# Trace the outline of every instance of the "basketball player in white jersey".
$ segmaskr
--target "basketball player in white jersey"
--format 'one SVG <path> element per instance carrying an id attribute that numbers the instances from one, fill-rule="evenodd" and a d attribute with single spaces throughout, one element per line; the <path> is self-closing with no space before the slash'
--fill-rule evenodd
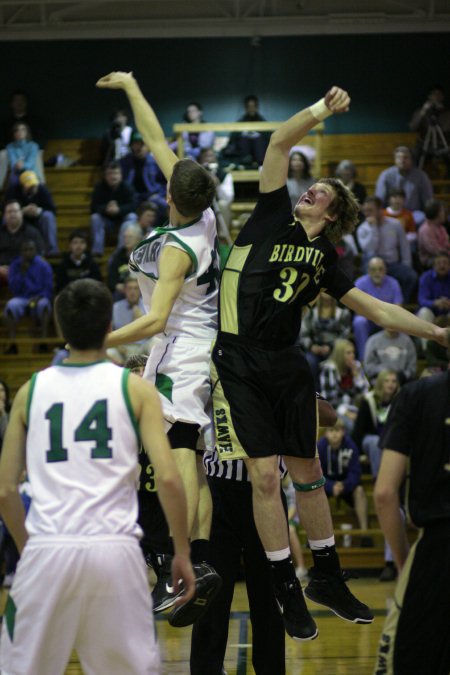
<path id="1" fill-rule="evenodd" d="M 168 182 L 167 201 L 169 208 L 169 224 L 155 230 L 135 248 L 130 258 L 130 268 L 137 275 L 147 314 L 108 335 L 107 345 L 112 347 L 160 335 L 162 339 L 152 349 L 144 376 L 155 384 L 160 393 L 168 435 L 186 491 L 188 508 L 188 530 L 191 535 L 199 510 L 203 521 L 206 515 L 210 525 L 212 510 L 211 499 L 201 459 L 196 452 L 199 446 L 211 445 L 211 419 L 208 413 L 211 390 L 209 365 L 211 344 L 216 335 L 219 264 L 215 215 L 210 207 L 215 194 L 215 184 L 209 172 L 191 159 L 179 160 L 169 147 L 155 113 L 144 97 L 132 73 L 114 72 L 97 81 L 98 87 L 124 90 L 130 102 L 138 128 Z M 207 557 L 207 539 L 191 541 L 192 559 L 197 580 L 197 595 L 210 602 L 220 583 L 218 575 L 204 562 Z M 153 593 L 154 611 L 161 611 L 171 606 L 175 599 L 162 572 Z M 193 622 L 203 605 L 187 605 L 179 609 L 178 625 Z M 181 618 L 190 606 L 193 614 Z"/>
<path id="2" fill-rule="evenodd" d="M 193 598 L 195 579 L 189 557 L 184 490 L 164 429 L 159 398 L 153 386 L 106 360 L 104 338 L 111 325 L 111 295 L 104 285 L 88 278 L 70 283 L 56 299 L 56 315 L 63 335 L 70 346 L 70 357 L 62 364 L 37 373 L 17 392 L 0 462 L 0 512 L 22 554 L 5 610 L 1 640 L 1 672 L 5 675 L 63 675 L 73 648 L 77 651 L 84 673 L 116 675 L 156 675 L 160 670 L 145 563 L 138 542 L 141 532 L 137 522 L 138 433 L 151 459 L 158 479 L 159 495 L 174 538 L 173 583 L 177 590 L 182 580 L 185 591 L 179 602 Z M 32 492 L 32 503 L 26 520 L 17 487 L 26 465 Z"/>

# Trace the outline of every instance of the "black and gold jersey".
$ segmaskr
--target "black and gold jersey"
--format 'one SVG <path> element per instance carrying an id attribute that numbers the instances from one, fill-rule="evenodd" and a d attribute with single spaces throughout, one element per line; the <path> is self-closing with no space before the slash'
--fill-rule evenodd
<path id="1" fill-rule="evenodd" d="M 293 219 L 288 189 L 284 186 L 276 191 L 260 194 L 254 211 L 239 235 L 231 251 L 222 274 L 219 305 L 219 332 L 230 334 L 265 345 L 269 348 L 283 348 L 296 342 L 300 329 L 302 308 L 314 302 L 322 289 L 337 299 L 342 298 L 354 285 L 337 267 L 338 256 L 334 247 L 324 235 L 309 239 L 301 223 Z"/>
<path id="2" fill-rule="evenodd" d="M 407 483 L 407 503 L 410 515 L 414 523 L 420 527 L 439 520 L 450 520 L 450 369 L 444 373 L 423 379 L 405 386 L 394 399 L 382 439 L 382 447 L 396 451 L 409 457 L 409 479 Z"/>

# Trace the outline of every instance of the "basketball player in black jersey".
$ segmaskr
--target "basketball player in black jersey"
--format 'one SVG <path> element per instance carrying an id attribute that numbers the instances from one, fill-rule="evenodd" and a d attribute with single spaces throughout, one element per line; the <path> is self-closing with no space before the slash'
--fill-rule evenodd
<path id="1" fill-rule="evenodd" d="M 356 313 L 364 315 L 378 325 L 446 343 L 447 331 L 419 319 L 400 307 L 379 301 L 359 290 L 337 267 L 337 255 L 334 246 L 345 233 L 352 231 L 357 222 L 358 204 L 348 189 L 337 179 L 320 179 L 301 196 L 292 214 L 286 183 L 290 149 L 320 121 L 332 114 L 347 112 L 350 102 L 349 94 L 335 86 L 320 101 L 296 114 L 273 133 L 264 161 L 260 178 L 260 193 L 256 207 L 237 239 L 226 264 L 221 281 L 219 332 L 212 356 L 212 374 L 217 447 L 222 460 L 244 458 L 252 481 L 254 517 L 261 540 L 272 568 L 274 589 L 287 632 L 295 639 L 308 640 L 317 637 L 317 628 L 307 609 L 290 556 L 287 528 L 280 498 L 277 455 L 283 455 L 295 488 L 298 507 L 314 558 L 312 578 L 305 592 L 308 598 L 327 606 L 343 619 L 366 624 L 373 620 L 373 613 L 351 594 L 344 581 L 335 547 L 332 522 L 316 447 L 317 412 L 313 378 L 305 358 L 295 344 L 300 328 L 302 308 L 311 304 L 323 289 Z"/>

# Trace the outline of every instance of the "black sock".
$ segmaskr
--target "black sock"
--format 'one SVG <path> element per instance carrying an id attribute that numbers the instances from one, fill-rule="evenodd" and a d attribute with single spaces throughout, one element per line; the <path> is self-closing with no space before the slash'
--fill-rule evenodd
<path id="1" fill-rule="evenodd" d="M 278 561 L 274 561 L 268 560 L 271 570 L 272 581 L 273 585 L 277 586 L 283 583 L 294 580 L 296 579 L 295 570 L 292 560 L 291 556 L 288 557 L 282 560 Z"/>
<path id="2" fill-rule="evenodd" d="M 198 539 L 191 542 L 191 560 L 193 564 L 197 563 L 207 562 L 209 555 L 209 541 L 205 539 Z"/>
<path id="3" fill-rule="evenodd" d="M 315 569 L 326 574 L 335 574 L 340 573 L 340 564 L 335 545 L 329 547 L 325 547 L 317 550 L 312 550 L 314 565 Z"/>

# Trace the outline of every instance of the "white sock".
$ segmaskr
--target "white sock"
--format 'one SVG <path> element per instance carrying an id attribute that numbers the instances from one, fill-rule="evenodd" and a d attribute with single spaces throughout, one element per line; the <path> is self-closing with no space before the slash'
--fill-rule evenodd
<path id="1" fill-rule="evenodd" d="M 335 545 L 335 539 L 334 535 L 326 539 L 316 540 L 308 540 L 309 544 L 311 550 L 320 550 L 327 547 L 331 547 Z"/>
<path id="2" fill-rule="evenodd" d="M 290 549 L 288 546 L 287 548 L 275 551 L 265 551 L 267 559 L 272 562 L 278 562 L 288 558 L 290 555 Z"/>

